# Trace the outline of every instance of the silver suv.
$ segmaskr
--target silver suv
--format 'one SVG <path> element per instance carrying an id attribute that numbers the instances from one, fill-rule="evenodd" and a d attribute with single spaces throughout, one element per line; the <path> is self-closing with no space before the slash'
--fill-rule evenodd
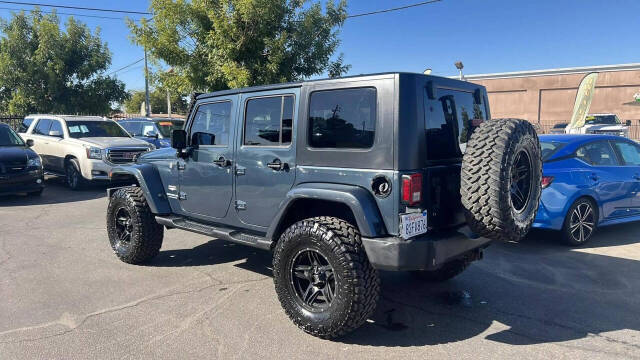
<path id="1" fill-rule="evenodd" d="M 139 154 L 155 149 L 153 145 L 141 140 L 133 138 L 119 125 L 114 121 L 105 118 L 94 116 L 78 116 L 38 114 L 26 116 L 20 128 L 20 134 L 26 141 L 32 140 L 34 150 L 41 156 L 45 171 L 55 174 L 65 176 L 67 185 L 74 190 L 82 188 L 87 182 L 95 180 L 109 180 L 109 172 L 113 166 L 131 163 Z"/>

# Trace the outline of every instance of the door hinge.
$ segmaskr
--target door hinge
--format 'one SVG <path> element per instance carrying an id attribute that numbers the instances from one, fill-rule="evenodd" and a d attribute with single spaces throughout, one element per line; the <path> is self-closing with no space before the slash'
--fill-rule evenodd
<path id="1" fill-rule="evenodd" d="M 235 170 L 235 174 L 238 176 L 245 175 L 246 168 L 241 166 L 237 166 L 236 164 Z"/>
<path id="2" fill-rule="evenodd" d="M 236 200 L 235 203 L 235 208 L 238 210 L 245 210 L 246 208 L 246 202 L 240 200 Z"/>
<path id="3" fill-rule="evenodd" d="M 179 192 L 179 197 L 178 195 L 179 200 L 186 200 L 187 198 L 187 194 L 184 192 Z"/>
<path id="4" fill-rule="evenodd" d="M 184 170 L 186 166 L 185 163 L 178 162 L 177 165 L 177 169 L 180 170 Z"/>

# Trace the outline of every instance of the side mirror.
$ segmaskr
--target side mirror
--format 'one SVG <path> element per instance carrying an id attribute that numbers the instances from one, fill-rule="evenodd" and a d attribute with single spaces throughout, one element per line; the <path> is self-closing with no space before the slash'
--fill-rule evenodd
<path id="1" fill-rule="evenodd" d="M 53 137 L 57 137 L 62 138 L 62 132 L 57 130 L 51 130 L 48 135 Z"/>
<path id="2" fill-rule="evenodd" d="M 632 124 L 631 120 L 626 120 L 625 124 L 627 125 L 625 126 L 631 126 Z"/>
<path id="3" fill-rule="evenodd" d="M 187 144 L 187 136 L 186 131 L 178 129 L 176 129 L 172 131 L 172 135 L 171 139 L 172 145 L 173 148 L 180 152 L 186 148 Z"/>
<path id="4" fill-rule="evenodd" d="M 148 132 L 143 136 L 148 137 L 158 139 L 159 136 L 157 132 L 153 131 L 150 131 Z"/>
<path id="5" fill-rule="evenodd" d="M 33 147 L 34 143 L 35 142 L 31 139 L 28 139 L 26 142 L 27 147 Z"/>

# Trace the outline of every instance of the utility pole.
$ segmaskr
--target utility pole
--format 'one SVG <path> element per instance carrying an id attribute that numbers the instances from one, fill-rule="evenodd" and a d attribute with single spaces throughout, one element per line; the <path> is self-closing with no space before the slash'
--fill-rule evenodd
<path id="1" fill-rule="evenodd" d="M 454 64 L 459 71 L 459 80 L 464 80 L 463 69 L 463 63 L 460 61 L 459 61 Z"/>
<path id="2" fill-rule="evenodd" d="M 148 77 L 149 77 L 147 61 L 147 55 L 146 46 L 145 44 L 144 51 L 144 55 L 145 77 L 145 117 L 149 117 L 151 113 L 150 103 L 149 88 L 149 84 Z"/>
<path id="3" fill-rule="evenodd" d="M 171 113 L 171 106 L 170 93 L 168 89 L 167 90 L 167 113 L 169 118 L 170 118 L 172 114 Z"/>

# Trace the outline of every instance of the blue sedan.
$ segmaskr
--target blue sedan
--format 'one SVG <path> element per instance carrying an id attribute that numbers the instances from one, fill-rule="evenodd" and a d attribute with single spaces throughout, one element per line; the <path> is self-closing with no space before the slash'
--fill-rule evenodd
<path id="1" fill-rule="evenodd" d="M 563 238 L 569 245 L 581 245 L 588 241 L 598 227 L 640 220 L 640 146 L 636 142 L 622 137 L 603 135 L 540 135 L 543 161 L 543 188 L 538 213 L 533 227 L 560 230 Z"/>

